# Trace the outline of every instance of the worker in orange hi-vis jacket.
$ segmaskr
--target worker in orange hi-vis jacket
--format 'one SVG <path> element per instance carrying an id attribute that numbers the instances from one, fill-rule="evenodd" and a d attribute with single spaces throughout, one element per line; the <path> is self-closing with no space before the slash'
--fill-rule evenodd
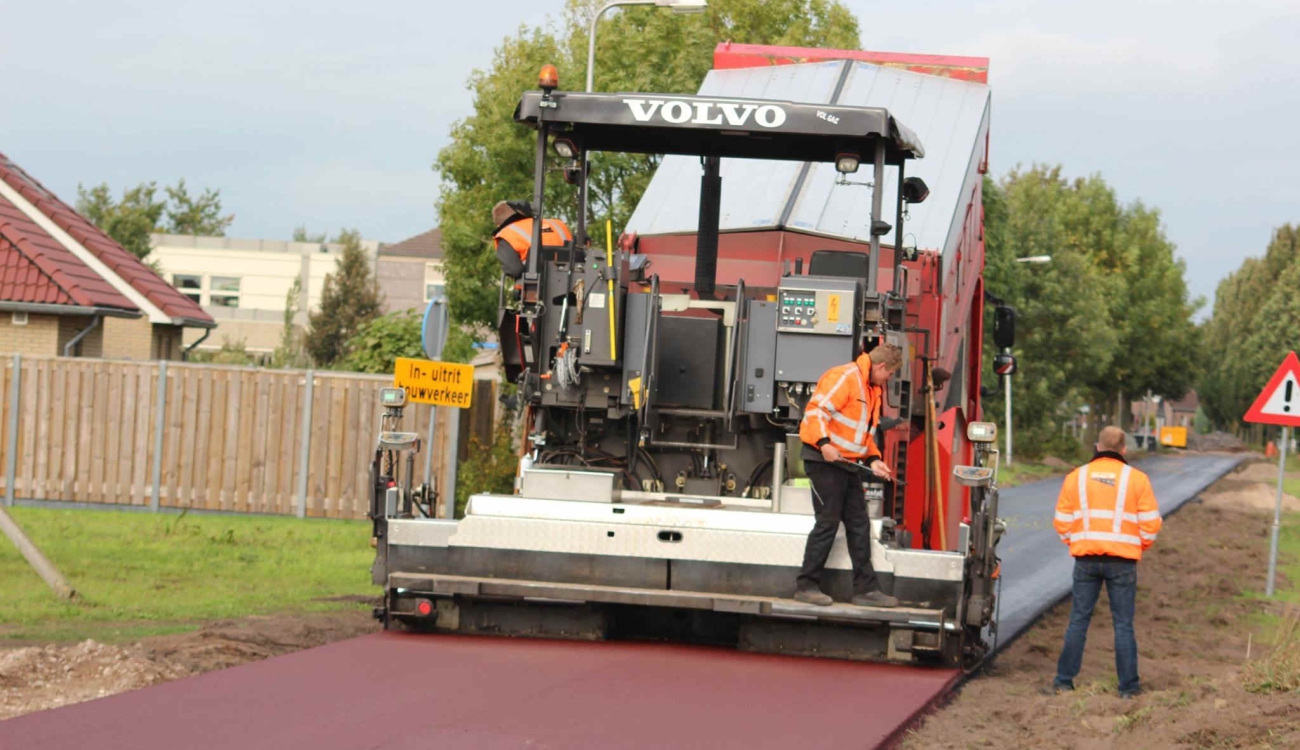
<path id="1" fill-rule="evenodd" d="M 493 206 L 492 219 L 497 226 L 494 236 L 494 250 L 505 275 L 518 279 L 523 274 L 531 247 L 534 217 L 531 203 L 519 201 L 502 201 Z M 571 232 L 565 223 L 558 219 L 543 219 L 541 240 L 543 246 L 562 246 L 573 239 Z"/>
<path id="2" fill-rule="evenodd" d="M 870 526 L 858 464 L 864 465 L 877 477 L 891 481 L 891 473 L 871 435 L 879 423 L 885 383 L 902 367 L 902 351 L 892 344 L 882 344 L 849 363 L 832 368 L 821 376 L 805 409 L 800 429 L 801 456 L 812 489 L 815 524 L 807 540 L 802 567 L 796 582 L 795 600 L 821 606 L 832 605 L 832 598 L 821 590 L 821 575 L 842 521 L 853 571 L 853 605 L 894 607 L 899 600 L 882 592 L 870 560 Z"/>
<path id="3" fill-rule="evenodd" d="M 1115 632 L 1115 655 L 1120 697 L 1129 698 L 1141 693 L 1134 622 L 1138 562 L 1144 551 L 1153 544 L 1163 523 L 1148 475 L 1128 465 L 1126 435 L 1119 427 L 1109 426 L 1101 430 L 1093 460 L 1066 476 L 1057 504 L 1054 522 L 1055 529 L 1075 559 L 1071 615 L 1051 692 L 1071 691 L 1081 665 L 1087 631 L 1103 582 L 1107 590 Z"/>

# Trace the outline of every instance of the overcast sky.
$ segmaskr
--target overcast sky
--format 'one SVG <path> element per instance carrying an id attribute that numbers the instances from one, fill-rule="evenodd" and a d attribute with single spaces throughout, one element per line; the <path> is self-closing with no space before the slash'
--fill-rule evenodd
<path id="1" fill-rule="evenodd" d="M 453 122 L 471 110 L 465 82 L 472 69 L 490 65 L 493 47 L 522 24 L 538 24 L 561 12 L 563 0 L 282 3 L 273 0 L 86 2 L 0 0 L 5 39 L 0 48 L 0 149 L 71 203 L 78 184 L 108 183 L 115 189 L 149 180 L 220 188 L 226 209 L 235 214 L 231 236 L 287 239 L 298 224 L 320 232 L 355 226 L 367 237 L 392 242 L 434 227 L 437 176 L 429 169 Z M 1211 300 L 1216 282 L 1248 256 L 1262 253 L 1273 226 L 1300 220 L 1300 78 L 1300 2 L 1277 0 L 1249 3 L 1002 0 L 887 3 L 847 0 L 860 19 L 864 49 L 988 56 L 993 90 L 992 160 L 996 174 L 1036 161 L 1063 164 L 1068 175 L 1102 174 L 1126 201 L 1139 199 L 1162 210 L 1168 234 L 1187 260 L 1192 291 Z"/>

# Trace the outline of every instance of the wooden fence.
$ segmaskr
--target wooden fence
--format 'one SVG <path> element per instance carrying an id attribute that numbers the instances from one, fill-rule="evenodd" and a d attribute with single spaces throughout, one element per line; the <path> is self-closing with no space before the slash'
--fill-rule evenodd
<path id="1" fill-rule="evenodd" d="M 369 508 L 369 473 L 381 412 L 377 390 L 392 383 L 391 377 L 318 371 L 270 370 L 173 362 L 139 362 L 14 356 L 7 360 L 0 389 L 0 463 L 6 500 L 36 500 L 363 519 Z M 464 427 L 483 423 L 456 409 L 438 408 L 431 472 L 446 481 L 453 457 L 447 446 L 452 418 Z M 432 407 L 408 405 L 401 429 L 427 436 Z M 475 391 L 475 409 L 493 413 L 495 384 L 484 380 Z M 416 460 L 416 481 L 424 476 L 424 454 Z"/>

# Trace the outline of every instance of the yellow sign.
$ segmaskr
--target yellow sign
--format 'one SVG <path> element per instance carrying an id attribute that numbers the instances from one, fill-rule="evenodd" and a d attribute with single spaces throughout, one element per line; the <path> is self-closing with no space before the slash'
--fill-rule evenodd
<path id="1" fill-rule="evenodd" d="M 394 376 L 394 385 L 405 389 L 410 401 L 441 406 L 470 408 L 474 384 L 474 368 L 470 365 L 397 357 Z"/>
<path id="2" fill-rule="evenodd" d="M 840 294 L 828 294 L 827 319 L 828 322 L 838 322 L 840 318 Z"/>
<path id="3" fill-rule="evenodd" d="M 1187 446 L 1188 432 L 1186 427 L 1161 427 L 1159 437 L 1161 444 L 1169 447 L 1186 448 Z"/>

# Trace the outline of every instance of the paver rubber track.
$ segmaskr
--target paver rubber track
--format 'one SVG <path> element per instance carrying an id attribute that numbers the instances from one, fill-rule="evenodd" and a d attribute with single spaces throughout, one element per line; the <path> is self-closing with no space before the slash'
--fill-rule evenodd
<path id="1" fill-rule="evenodd" d="M 958 671 L 741 653 L 723 649 L 647 643 L 593 643 L 382 633 L 15 719 L 0 723 L 0 750 L 169 750 L 184 748 L 340 750 L 430 748 L 595 748 L 724 748 L 800 750 L 817 747 L 872 748 L 891 738 L 960 679 Z M 1069 590 L 1069 557 L 1050 525 L 1059 480 L 1049 480 L 1004 492 L 1003 514 L 1011 525 L 1004 544 L 1003 643 Z M 1162 510 L 1169 513 L 1235 466 L 1233 457 L 1155 458 L 1138 464 L 1152 476 Z"/>

